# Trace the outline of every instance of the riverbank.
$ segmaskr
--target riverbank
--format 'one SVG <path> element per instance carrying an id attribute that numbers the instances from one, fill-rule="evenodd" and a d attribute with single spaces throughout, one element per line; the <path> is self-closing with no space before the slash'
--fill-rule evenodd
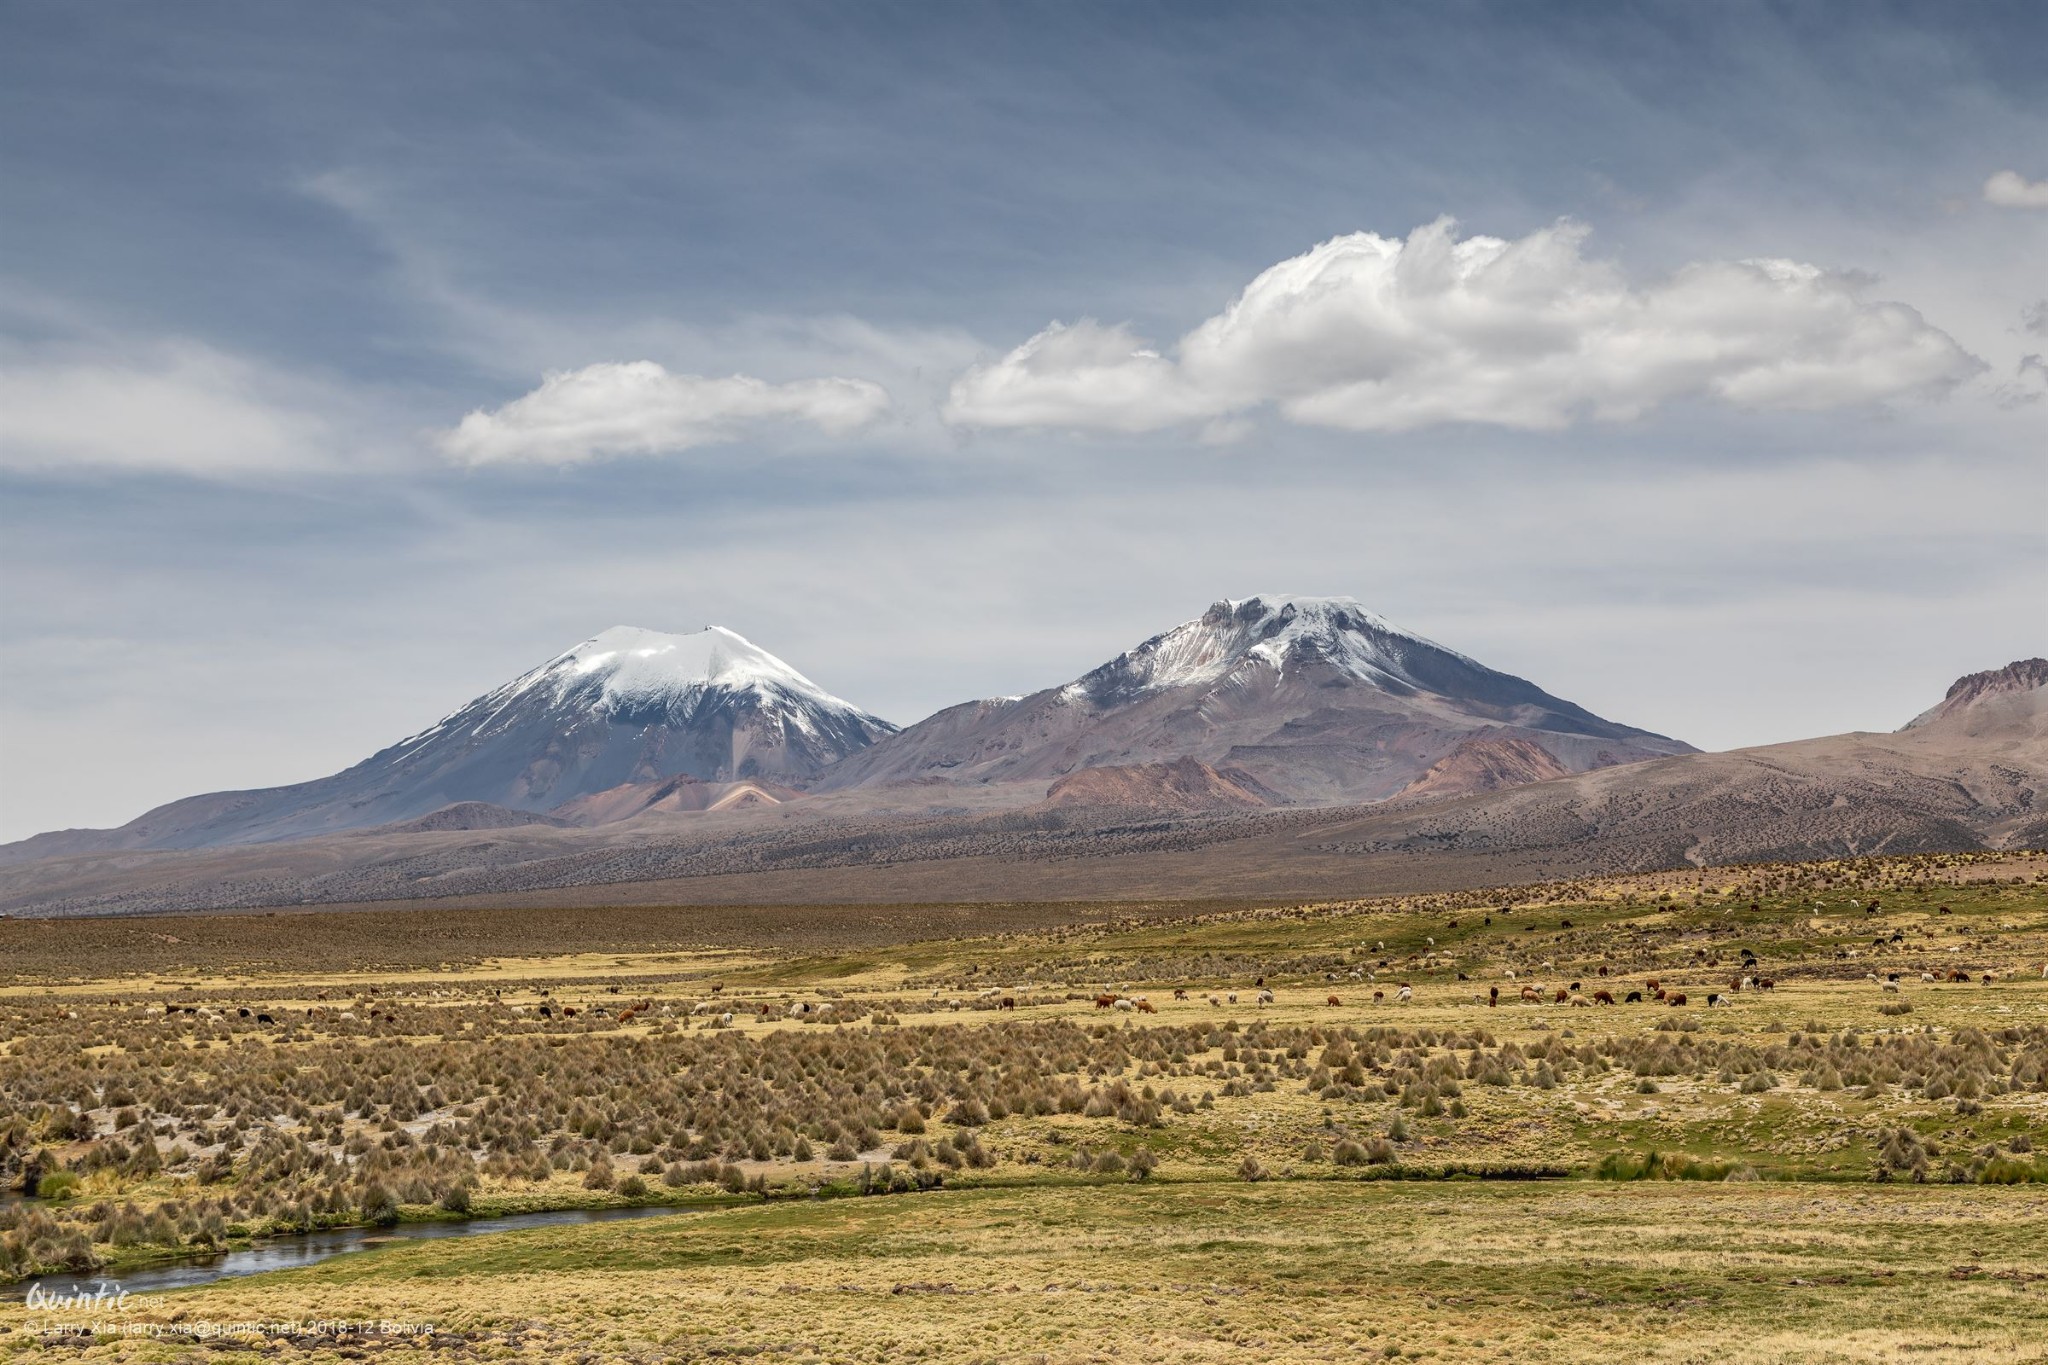
<path id="1" fill-rule="evenodd" d="M 67 1360 L 124 1360 L 135 1346 L 114 1332 L 162 1332 L 147 1358 L 171 1363 L 219 1358 L 179 1332 L 261 1323 L 231 1340 L 260 1358 L 290 1341 L 293 1358 L 335 1365 L 369 1351 L 390 1364 L 461 1357 L 700 1362 L 742 1359 L 1235 1362 L 1299 1365 L 1336 1359 L 1428 1359 L 1446 1365 L 1539 1357 L 1550 1364 L 1708 1359 L 1733 1365 L 1909 1359 L 1941 1365 L 2033 1365 L 2048 1360 L 2048 1293 L 2039 1253 L 2048 1243 L 2048 1188 L 1574 1182 L 1203 1182 L 931 1191 L 888 1198 L 764 1203 L 661 1218 L 398 1244 L 285 1273 L 224 1281 L 102 1317 L 102 1334 L 65 1339 Z M 0 1359 L 37 1358 L 62 1316 L 0 1305 Z M 357 1323 L 344 1336 L 320 1335 L 317 1323 Z M 397 1323 L 409 1336 L 360 1326 Z"/>
<path id="2" fill-rule="evenodd" d="M 578 1191 L 579 1197 L 509 1194 L 478 1199 L 469 1211 L 458 1213 L 430 1205 L 400 1205 L 394 1218 L 382 1221 L 348 1218 L 327 1219 L 312 1227 L 230 1235 L 215 1243 L 174 1246 L 155 1244 L 103 1248 L 91 1266 L 37 1266 L 26 1273 L 0 1279 L 0 1299 L 20 1299 L 31 1283 L 78 1282 L 118 1279 L 132 1281 L 166 1267 L 203 1264 L 237 1255 L 276 1253 L 282 1263 L 290 1262 L 289 1247 L 315 1244 L 321 1238 L 393 1236 L 406 1237 L 464 1235 L 551 1216 L 596 1220 L 694 1211 L 751 1202 L 754 1197 L 692 1191 L 634 1201 L 591 1191 Z M 17 1199 L 13 1203 L 22 1208 L 61 1206 L 63 1202 Z"/>

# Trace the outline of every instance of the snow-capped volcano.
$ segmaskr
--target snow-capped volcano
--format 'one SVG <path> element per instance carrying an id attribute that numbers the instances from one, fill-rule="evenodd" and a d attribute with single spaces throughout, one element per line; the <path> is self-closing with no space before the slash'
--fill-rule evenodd
<path id="1" fill-rule="evenodd" d="M 1190 758 L 1248 775 L 1265 788 L 1301 802 L 1376 800 L 1397 794 L 1470 735 L 1490 731 L 1535 745 L 1567 772 L 1689 751 L 1683 743 L 1610 721 L 1398 626 L 1347 597 L 1262 596 L 1217 602 L 1199 617 L 1152 637 L 1074 681 L 1027 697 L 983 701 L 949 709 L 841 762 L 819 779 L 830 788 L 943 777 L 961 782 L 1049 781 L 1083 768 L 1151 764 Z"/>
<path id="2" fill-rule="evenodd" d="M 1129 794 L 1168 785 L 1185 800 L 1189 758 L 1244 798 L 1311 804 L 1376 800 L 1401 794 L 1448 755 L 1461 754 L 1420 791 L 1443 795 L 1477 772 L 1489 785 L 1690 751 L 1688 745 L 1603 718 L 1393 624 L 1349 598 L 1263 596 L 1217 602 L 1198 617 L 1147 640 L 1073 681 L 1032 694 L 957 705 L 903 731 L 832 695 L 776 656 L 722 627 L 679 635 L 620 625 L 589 638 L 342 773 L 294 786 L 198 796 L 157 808 L 116 831 L 59 831 L 9 846 L 0 859 L 122 849 L 180 849 L 292 839 L 416 820 L 449 806 L 483 804 L 458 824 L 562 808 L 699 808 L 667 791 L 665 783 L 768 784 L 762 791 L 841 790 L 906 781 L 1011 784 L 1018 800 L 1039 800 L 1053 781 L 1084 768 L 1124 768 L 1120 777 L 1068 789 Z"/>
<path id="3" fill-rule="evenodd" d="M 707 782 L 759 778 L 801 780 L 896 728 L 827 692 L 781 659 L 731 631 L 716 625 L 686 636 L 620 625 L 586 640 L 369 761 L 413 769 L 425 755 L 475 777 L 500 795 L 463 796 L 522 809 L 544 809 L 621 783 L 655 781 L 684 774 Z"/>
<path id="4" fill-rule="evenodd" d="M 426 743 L 452 728 L 459 729 L 482 714 L 471 733 L 477 737 L 499 733 L 528 714 L 536 702 L 563 713 L 603 717 L 612 724 L 688 728 L 716 711 L 738 707 L 750 710 L 758 727 L 780 732 L 780 745 L 816 749 L 796 766 L 808 772 L 843 755 L 836 746 L 855 732 L 873 731 L 851 747 L 858 747 L 896 728 L 823 690 L 786 662 L 730 630 L 715 625 L 686 636 L 621 625 L 605 631 L 488 694 L 427 730 L 400 743 L 399 749 Z M 732 771 L 691 774 L 708 779 L 764 775 L 740 770 L 744 761 L 736 757 Z M 778 776 L 803 775 L 777 764 Z M 823 746 L 804 744 L 815 737 Z"/>
<path id="5" fill-rule="evenodd" d="M 1467 658 L 1393 624 L 1355 600 L 1342 597 L 1287 597 L 1260 595 L 1239 601 L 1226 599 L 1213 605 L 1205 614 L 1145 642 L 1069 685 L 1099 700 L 1134 697 L 1145 692 L 1192 686 L 1212 686 L 1233 678 L 1249 679 L 1262 673 L 1275 680 L 1323 665 L 1355 680 L 1397 692 L 1434 691 L 1429 678 L 1442 673 L 1444 664 L 1480 672 L 1489 671 Z"/>
<path id="6" fill-rule="evenodd" d="M 715 783 L 754 779 L 799 783 L 847 755 L 895 732 L 896 727 L 828 693 L 781 659 L 729 630 L 714 626 L 690 635 L 620 626 L 605 631 L 478 698 L 434 725 L 333 776 L 285 787 L 193 797 L 153 810 L 118 830 L 69 832 L 37 838 L 76 848 L 187 848 L 296 838 L 411 819 L 456 803 L 480 802 L 517 811 L 542 812 L 602 790 L 684 776 Z"/>

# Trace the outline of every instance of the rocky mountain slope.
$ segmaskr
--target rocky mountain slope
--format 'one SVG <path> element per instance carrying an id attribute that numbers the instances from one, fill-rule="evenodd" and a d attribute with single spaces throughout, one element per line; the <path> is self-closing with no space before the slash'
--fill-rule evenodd
<path id="1" fill-rule="evenodd" d="M 1681 755 L 1465 796 L 1328 809 L 1164 809 L 1160 790 L 1210 791 L 1212 768 L 1172 764 L 1176 772 L 1093 769 L 1074 778 L 1093 798 L 1131 790 L 1146 798 L 1124 809 L 1101 799 L 1020 809 L 991 805 L 936 814 L 915 804 L 884 808 L 875 789 L 811 796 L 779 806 L 682 813 L 658 811 L 596 827 L 363 832 L 265 846 L 55 857 L 0 868 L 0 912 L 65 915 L 435 898 L 440 903 L 507 905 L 1000 901 L 1083 898 L 1338 895 L 1487 885 L 1609 872 L 1872 853 L 2048 847 L 2048 686 L 2028 686 L 2030 661 L 1946 712 L 1891 734 L 1850 734 L 1726 753 Z"/>
<path id="2" fill-rule="evenodd" d="M 1943 701 L 1906 724 L 1903 730 L 1961 728 L 1963 733 L 2012 731 L 2025 728 L 2038 713 L 2041 690 L 2048 687 L 2048 659 L 2033 658 L 2014 662 L 2002 668 L 1963 676 L 1948 689 Z"/>
<path id="3" fill-rule="evenodd" d="M 1377 800 L 1398 794 L 1477 731 L 1523 745 L 1525 762 L 1544 772 L 1576 772 L 1691 751 L 1684 743 L 1611 721 L 1389 623 L 1349 598 L 1254 598 L 1216 603 L 1202 616 L 1155 637 L 1070 683 L 1020 698 L 974 702 L 948 709 L 834 766 L 817 784 L 826 791 L 936 778 L 956 783 L 1046 782 L 1086 768 L 1147 765 L 1185 758 L 1241 772 L 1285 800 L 1312 805 Z"/>
<path id="4" fill-rule="evenodd" d="M 1494 791 L 1568 775 L 1569 771 L 1548 751 L 1529 739 L 1483 731 L 1465 739 L 1400 793 L 1403 797 L 1447 797 Z"/>
<path id="5" fill-rule="evenodd" d="M 800 797 L 802 792 L 790 787 L 750 780 L 735 782 L 708 782 L 684 773 L 664 780 L 627 784 L 575 798 L 555 808 L 552 814 L 565 824 L 591 826 L 634 818 L 644 814 L 727 810 L 749 805 L 773 805 Z"/>
<path id="6" fill-rule="evenodd" d="M 2048 661 L 2034 659 L 1958 681 L 1945 702 L 1894 733 L 1854 733 L 1750 749 L 1661 760 L 1622 771 L 1601 771 L 1418 808 L 1397 804 L 1322 831 L 1330 846 L 1366 852 L 1545 852 L 1620 869 L 1880 853 L 2048 847 Z"/>
<path id="7" fill-rule="evenodd" d="M 1048 806 L 1129 808 L 1183 812 L 1262 808 L 1275 803 L 1273 794 L 1241 771 L 1220 771 L 1197 760 L 1185 757 L 1165 763 L 1085 768 L 1053 782 L 1046 793 Z"/>
<path id="8" fill-rule="evenodd" d="M 824 691 L 785 662 L 729 630 L 716 627 L 685 636 L 617 626 L 478 698 L 430 727 L 333 776 L 291 786 L 199 796 L 156 808 L 117 830 L 64 830 L 0 848 L 5 861 L 93 851 L 189 848 L 304 838 L 422 817 L 455 803 L 481 802 L 515 811 L 540 812 L 628 783 L 654 782 L 679 775 L 706 782 L 802 779 L 893 732 L 895 727 Z"/>
<path id="9" fill-rule="evenodd" d="M 413 900 L 494 906 L 842 902 L 884 903 L 1233 896 L 1318 896 L 1479 886 L 1611 872 L 1871 853 L 2048 847 L 2048 686 L 1990 688 L 1945 715 L 1891 734 L 1850 734 L 1726 753 L 1682 755 L 1460 797 L 1324 809 L 1121 809 L 1110 803 L 963 806 L 953 813 L 880 805 L 876 789 L 809 797 L 774 807 L 645 816 L 590 828 L 520 828 L 404 833 L 373 831 L 250 848 L 54 857 L 0 868 L 0 912 L 54 915 Z M 1095 770 L 1076 779 L 1154 791 L 1177 781 L 1203 789 L 1210 779 L 1190 768 L 1179 779 Z"/>

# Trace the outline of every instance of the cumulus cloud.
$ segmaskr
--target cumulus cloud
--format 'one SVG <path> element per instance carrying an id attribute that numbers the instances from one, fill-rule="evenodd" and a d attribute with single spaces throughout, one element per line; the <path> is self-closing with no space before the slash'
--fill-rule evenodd
<path id="1" fill-rule="evenodd" d="M 946 403 L 946 419 L 965 424 L 996 426 L 1073 426 L 1132 433 L 1219 414 L 1228 407 L 1190 383 L 1180 367 L 1138 341 L 1126 328 L 1085 319 L 1070 325 L 1056 322 L 1012 351 L 997 364 L 972 368 L 953 385 Z"/>
<path id="2" fill-rule="evenodd" d="M 1223 418 L 1269 404 L 1293 422 L 1339 429 L 1397 431 L 1453 421 L 1550 430 L 1583 418 L 1625 420 L 1678 397 L 1710 396 L 1744 408 L 1821 408 L 1946 392 L 1984 366 L 1909 306 L 1866 300 L 1867 279 L 1774 259 L 1697 263 L 1647 286 L 1632 285 L 1614 264 L 1585 257 L 1586 228 L 1567 221 L 1515 241 L 1479 236 L 1458 239 L 1453 221 L 1443 218 L 1397 240 L 1363 232 L 1337 238 L 1263 272 L 1229 306 L 1161 353 L 1118 325 L 1056 323 L 1001 358 L 962 373 L 950 390 L 944 416 L 958 425 L 1140 432 Z"/>
<path id="3" fill-rule="evenodd" d="M 198 343 L 179 341 L 125 349 L 77 348 L 67 353 L 0 355 L 0 467 L 48 472 L 97 470 L 154 471 L 214 476 L 305 468 L 328 463 L 332 436 L 325 422 L 313 415 L 288 383 L 250 363 Z"/>
<path id="4" fill-rule="evenodd" d="M 593 364 L 579 370 L 546 374 L 539 388 L 492 411 L 474 410 L 439 440 L 449 456 L 471 464 L 506 463 L 574 464 L 610 455 L 658 455 L 731 440 L 750 427 L 778 421 L 808 424 L 829 435 L 844 435 L 880 417 L 891 406 L 887 391 L 870 381 L 842 378 L 811 379 L 778 384 L 743 375 L 716 378 L 672 373 L 652 361 Z"/>
<path id="5" fill-rule="evenodd" d="M 2048 209 L 2048 180 L 2030 181 L 2015 171 L 2003 170 L 1991 176 L 1983 186 L 1983 196 L 1986 202 L 1998 207 Z"/>

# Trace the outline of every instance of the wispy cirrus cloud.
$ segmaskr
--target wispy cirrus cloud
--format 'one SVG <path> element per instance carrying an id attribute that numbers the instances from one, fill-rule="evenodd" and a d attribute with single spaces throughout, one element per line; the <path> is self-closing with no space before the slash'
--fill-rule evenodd
<path id="1" fill-rule="evenodd" d="M 112 471 L 221 477 L 309 470 L 333 463 L 335 433 L 303 386 L 262 366 L 197 341 L 174 339 L 112 348 L 92 347 L 0 353 L 0 467 L 50 475 Z"/>
<path id="2" fill-rule="evenodd" d="M 716 377 L 673 373 L 652 361 L 605 362 L 547 375 L 537 389 L 498 408 L 473 411 L 438 440 L 444 453 L 471 465 L 518 463 L 568 465 L 610 456 L 667 454 L 737 439 L 755 428 L 781 423 L 808 425 L 828 435 L 846 435 L 880 418 L 891 406 L 887 391 L 872 381 L 834 377 L 772 383 L 747 375 Z"/>
<path id="3" fill-rule="evenodd" d="M 1588 229 L 1566 221 L 1516 240 L 1458 235 L 1445 217 L 1398 240 L 1364 232 L 1337 237 L 1261 273 L 1230 304 L 1163 353 L 1119 325 L 1055 323 L 996 361 L 974 367 L 955 381 L 944 407 L 947 421 L 973 427 L 1053 427 L 1133 433 L 1225 418 L 1269 404 L 1296 424 L 1360 431 L 1398 431 L 1451 422 L 1553 430 L 1583 419 L 1628 420 L 1675 399 L 1705 396 L 1745 409 L 1815 409 L 1945 393 L 1983 370 L 1984 364 L 1908 305 L 1867 300 L 1868 279 L 1783 259 L 1702 262 L 1647 285 L 1631 284 L 1617 265 L 1582 253 Z"/>

